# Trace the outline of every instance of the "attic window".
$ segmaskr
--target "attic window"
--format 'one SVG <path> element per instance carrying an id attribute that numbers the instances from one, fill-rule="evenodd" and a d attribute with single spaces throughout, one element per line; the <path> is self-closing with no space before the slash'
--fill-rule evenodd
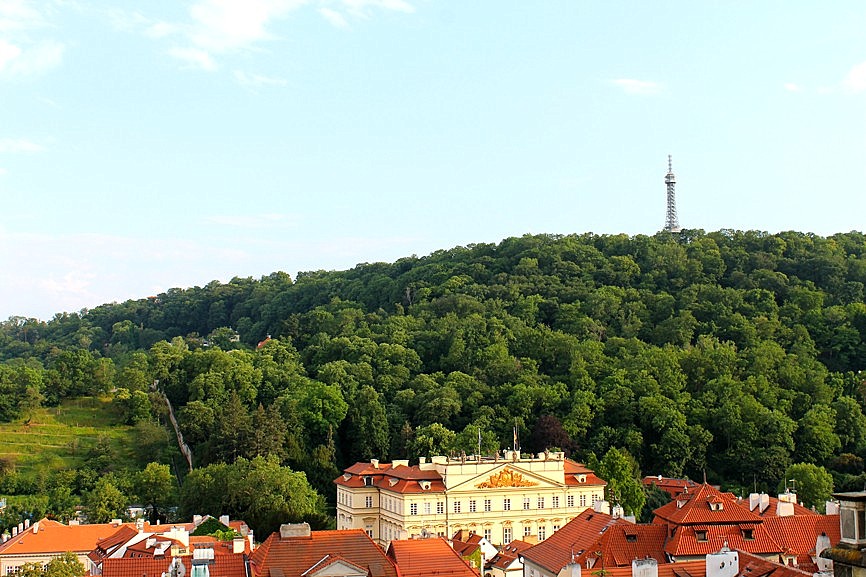
<path id="1" fill-rule="evenodd" d="M 345 481 L 349 481 L 347 480 L 351 479 L 351 476 L 353 476 L 349 473 L 345 473 L 343 474 L 343 478 Z"/>
<path id="2" fill-rule="evenodd" d="M 696 539 L 699 542 L 705 542 L 708 540 L 707 537 L 707 530 L 697 530 L 695 531 Z"/>
<path id="3" fill-rule="evenodd" d="M 585 483 L 586 481 L 586 475 L 584 474 L 578 474 L 577 476 L 576 474 L 576 478 L 578 482 L 579 483 Z"/>
<path id="4" fill-rule="evenodd" d="M 424 490 L 429 490 L 431 485 L 430 481 L 420 481 L 419 484 L 423 491 Z"/>
<path id="5" fill-rule="evenodd" d="M 632 542 L 632 543 L 637 541 L 637 535 L 635 534 L 626 534 L 626 541 L 628 542 Z"/>
<path id="6" fill-rule="evenodd" d="M 389 479 L 389 486 L 393 487 L 394 486 L 399 482 L 399 479 L 394 478 L 390 478 L 392 479 Z"/>
<path id="7" fill-rule="evenodd" d="M 754 534 L 753 529 L 749 528 L 744 528 L 743 531 L 743 536 L 744 540 L 754 540 Z"/>
<path id="8" fill-rule="evenodd" d="M 723 503 L 720 501 L 716 502 L 709 502 L 710 510 L 715 511 L 719 511 L 723 510 Z"/>
<path id="9" fill-rule="evenodd" d="M 364 481 L 364 485 L 367 486 L 373 486 L 373 477 L 369 476 L 365 476 L 363 477 Z"/>

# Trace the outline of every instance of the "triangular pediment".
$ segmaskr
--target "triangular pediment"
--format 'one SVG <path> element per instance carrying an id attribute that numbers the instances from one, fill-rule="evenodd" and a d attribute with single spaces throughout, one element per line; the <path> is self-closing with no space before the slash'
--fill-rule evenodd
<path id="1" fill-rule="evenodd" d="M 528 489 L 535 488 L 562 487 L 562 483 L 556 480 L 528 470 L 521 467 L 519 463 L 509 462 L 503 462 L 502 464 L 463 481 L 456 485 L 449 487 L 450 490 L 460 489 L 487 490 Z"/>

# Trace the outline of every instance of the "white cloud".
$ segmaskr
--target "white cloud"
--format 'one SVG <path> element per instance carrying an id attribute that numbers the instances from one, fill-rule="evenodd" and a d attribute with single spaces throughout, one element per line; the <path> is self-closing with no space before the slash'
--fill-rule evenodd
<path id="1" fill-rule="evenodd" d="M 662 90 L 663 86 L 659 83 L 650 81 L 644 81 L 635 79 L 624 78 L 620 79 L 611 80 L 611 83 L 621 88 L 625 92 L 629 94 L 646 95 L 652 95 L 659 94 Z"/>
<path id="2" fill-rule="evenodd" d="M 287 84 L 286 79 L 255 74 L 249 74 L 240 70 L 234 70 L 234 76 L 237 82 L 243 86 L 250 88 L 255 88 L 263 86 L 283 86 Z"/>
<path id="3" fill-rule="evenodd" d="M 6 37 L 0 40 L 0 77 L 13 77 L 39 74 L 55 67 L 60 64 L 64 50 L 62 43 L 49 39 L 39 39 L 34 31 L 49 27 L 44 14 L 35 8 L 36 3 L 19 0 L 2 0 L 0 4 L 0 32 Z"/>
<path id="4" fill-rule="evenodd" d="M 45 149 L 42 145 L 26 139 L 20 139 L 2 138 L 0 141 L 0 153 L 31 153 L 44 151 Z"/>
<path id="5" fill-rule="evenodd" d="M 866 62 L 862 62 L 852 67 L 846 76 L 842 83 L 843 88 L 850 93 L 857 93 L 866 92 Z"/>
<path id="6" fill-rule="evenodd" d="M 189 19 L 185 22 L 172 22 L 147 18 L 139 13 L 114 13 L 111 17 L 118 29 L 137 29 L 146 36 L 158 40 L 172 43 L 172 47 L 167 50 L 168 54 L 191 65 L 208 70 L 216 70 L 220 59 L 232 54 L 260 49 L 262 43 L 276 39 L 280 36 L 274 29 L 277 22 L 288 17 L 291 13 L 305 6 L 316 9 L 334 27 L 345 28 L 349 26 L 349 16 L 367 19 L 377 10 L 413 13 L 415 8 L 405 0 L 197 0 L 188 8 Z"/>
<path id="7" fill-rule="evenodd" d="M 321 7 L 318 11 L 329 23 L 338 28 L 348 28 L 349 24 L 345 17 L 337 11 L 326 7 Z"/>
<path id="8" fill-rule="evenodd" d="M 794 83 L 785 83 L 784 85 L 784 89 L 790 92 L 798 92 L 802 91 L 802 87 L 798 84 Z"/>
<path id="9" fill-rule="evenodd" d="M 198 48 L 190 47 L 175 47 L 168 50 L 168 55 L 185 62 L 191 66 L 200 68 L 205 70 L 212 71 L 217 69 L 217 65 L 209 52 Z"/>

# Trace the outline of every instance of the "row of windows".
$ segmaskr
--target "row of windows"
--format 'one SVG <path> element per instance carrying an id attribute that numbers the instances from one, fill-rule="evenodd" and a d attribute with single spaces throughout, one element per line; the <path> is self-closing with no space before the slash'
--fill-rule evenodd
<path id="1" fill-rule="evenodd" d="M 383 506 L 386 510 L 398 513 L 402 512 L 402 502 L 396 499 L 383 496 Z M 341 491 L 337 498 L 343 503 L 352 506 L 352 495 Z M 471 498 L 468 502 L 468 512 L 476 513 L 478 509 L 477 500 Z M 546 499 L 543 495 L 536 498 L 536 509 L 544 509 L 546 505 Z M 492 499 L 483 499 L 483 512 L 492 512 Z M 462 501 L 455 499 L 452 503 L 454 513 L 462 513 Z M 508 511 L 512 510 L 511 498 L 503 498 L 502 511 Z M 442 501 L 436 501 L 436 514 L 444 514 L 446 504 Z M 419 515 L 419 503 L 410 503 L 409 515 Z M 555 495 L 551 497 L 551 508 L 560 508 L 560 496 Z M 374 500 L 372 495 L 366 495 L 365 500 L 365 508 L 373 508 Z M 566 507 L 574 507 L 575 501 L 575 495 L 566 495 Z M 423 505 L 423 512 L 426 516 L 431 514 L 432 504 L 426 501 Z M 531 509 L 531 497 L 523 497 L 523 510 Z M 581 507 L 587 507 L 587 495 L 581 494 L 578 499 Z M 592 495 L 592 503 L 594 504 L 602 498 L 598 495 Z"/>

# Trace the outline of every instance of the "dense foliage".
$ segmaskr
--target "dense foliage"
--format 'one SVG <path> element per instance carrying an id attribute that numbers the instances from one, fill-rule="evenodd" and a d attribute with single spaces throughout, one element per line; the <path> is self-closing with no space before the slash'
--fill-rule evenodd
<path id="1" fill-rule="evenodd" d="M 389 263 L 362 264 L 348 271 L 301 273 L 294 282 L 284 273 L 170 291 L 156 296 L 58 316 L 48 322 L 13 317 L 0 326 L 0 419 L 25 418 L 30 407 L 70 396 L 112 391 L 130 423 L 152 422 L 163 410 L 149 387 L 156 380 L 171 402 L 197 467 L 265 458 L 300 472 L 324 495 L 333 500 L 332 481 L 344 465 L 367 458 L 410 458 L 440 452 L 488 452 L 511 445 L 515 423 L 525 451 L 542 451 L 551 443 L 578 457 L 620 470 L 707 479 L 735 490 L 774 489 L 792 465 L 806 463 L 829 469 L 838 489 L 862 488 L 866 437 L 862 370 L 866 361 L 866 236 L 855 231 L 826 238 L 810 234 L 688 230 L 678 234 L 531 236 L 451 249 Z M 626 499 L 631 485 L 622 484 L 618 498 Z M 636 497 L 630 508 L 639 512 L 643 501 Z"/>

